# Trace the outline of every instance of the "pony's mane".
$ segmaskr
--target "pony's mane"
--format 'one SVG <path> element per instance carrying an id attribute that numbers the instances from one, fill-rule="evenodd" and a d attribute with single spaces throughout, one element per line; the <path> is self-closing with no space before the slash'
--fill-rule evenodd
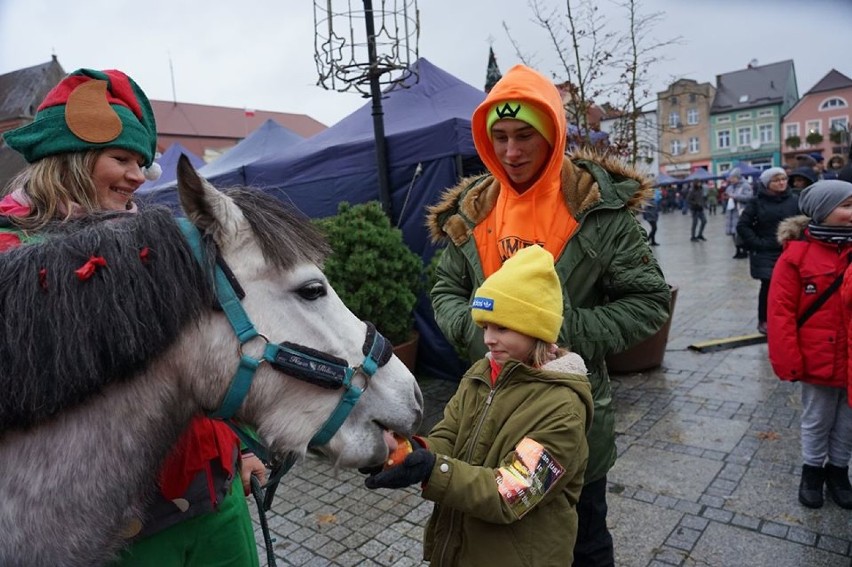
<path id="1" fill-rule="evenodd" d="M 208 266 L 199 266 L 170 211 L 162 207 L 148 207 L 135 214 L 103 214 L 71 222 L 50 224 L 44 229 L 45 240 L 0 254 L 0 381 L 5 395 L 0 396 L 0 429 L 30 426 L 64 408 L 76 405 L 112 381 L 128 379 L 140 372 L 175 341 L 185 326 L 216 303 L 209 281 L 217 249 L 211 239 L 206 239 Z M 267 195 L 240 187 L 225 191 L 243 211 L 266 261 L 286 271 L 302 261 L 322 265 L 329 251 L 326 240 L 308 218 Z M 107 265 L 95 268 L 93 275 L 82 281 L 75 273 L 93 257 L 102 257 Z"/>
<path id="2" fill-rule="evenodd" d="M 197 264 L 170 212 L 164 208 L 153 208 L 135 215 L 106 215 L 46 227 L 44 240 L 0 254 L 0 360 L 3 394 L 0 398 L 0 430 L 31 425 L 66 406 L 75 405 L 113 380 L 125 379 L 139 372 L 173 342 L 185 325 L 214 303 L 213 294 L 202 268 Z M 75 272 L 93 257 L 103 258 L 107 264 L 96 268 L 90 278 L 81 280 Z"/>
<path id="3" fill-rule="evenodd" d="M 323 266 L 326 258 L 330 252 L 330 248 L 323 234 L 306 216 L 297 210 L 262 192 L 245 188 L 231 188 L 224 191 L 239 207 L 251 227 L 265 260 L 269 263 L 285 271 L 301 263 L 310 263 Z"/>

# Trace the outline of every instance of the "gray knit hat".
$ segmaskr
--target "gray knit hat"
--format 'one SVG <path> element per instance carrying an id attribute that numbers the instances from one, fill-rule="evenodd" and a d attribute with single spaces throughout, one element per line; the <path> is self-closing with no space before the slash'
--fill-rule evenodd
<path id="1" fill-rule="evenodd" d="M 762 172 L 759 178 L 761 182 L 764 186 L 768 187 L 769 183 L 773 177 L 780 175 L 786 175 L 786 171 L 780 167 L 770 167 Z"/>
<path id="2" fill-rule="evenodd" d="M 799 206 L 802 213 L 812 218 L 813 222 L 820 224 L 840 204 L 852 196 L 852 183 L 835 179 L 830 180 L 821 180 L 805 188 L 799 196 Z"/>
<path id="3" fill-rule="evenodd" d="M 729 178 L 733 177 L 740 178 L 742 177 L 741 172 L 741 170 L 737 167 L 735 167 L 728 171 L 728 173 L 727 177 Z"/>

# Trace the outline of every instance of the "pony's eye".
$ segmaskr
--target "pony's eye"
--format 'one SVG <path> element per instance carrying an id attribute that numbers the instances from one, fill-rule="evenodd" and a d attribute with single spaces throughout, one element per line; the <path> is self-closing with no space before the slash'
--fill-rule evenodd
<path id="1" fill-rule="evenodd" d="M 311 301 L 327 295 L 327 291 L 325 285 L 319 281 L 313 281 L 304 285 L 297 290 L 297 292 L 303 299 Z"/>

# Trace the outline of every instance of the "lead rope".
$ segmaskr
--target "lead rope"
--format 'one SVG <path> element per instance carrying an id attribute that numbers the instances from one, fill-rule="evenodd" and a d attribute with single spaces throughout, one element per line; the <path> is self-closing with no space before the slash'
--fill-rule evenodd
<path id="1" fill-rule="evenodd" d="M 273 544 L 275 540 L 271 537 L 266 516 L 266 511 L 264 508 L 264 502 L 265 496 L 259 480 L 256 475 L 252 474 L 250 479 L 251 487 L 251 492 L 255 499 L 258 509 L 259 520 L 266 550 L 268 567 L 276 567 L 277 564 L 273 549 Z"/>

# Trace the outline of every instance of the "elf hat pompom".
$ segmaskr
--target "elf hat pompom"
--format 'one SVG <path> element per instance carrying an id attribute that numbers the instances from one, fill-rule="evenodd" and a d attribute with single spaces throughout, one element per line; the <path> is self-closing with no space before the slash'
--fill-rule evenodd
<path id="1" fill-rule="evenodd" d="M 104 70 L 80 69 L 68 75 L 49 92 L 39 107 L 32 123 L 5 133 L 4 138 L 8 145 L 22 154 L 28 163 L 32 163 L 50 155 L 115 147 L 136 152 L 142 156 L 146 167 L 152 164 L 156 150 L 157 132 L 153 111 L 146 95 L 130 77 L 118 70 Z"/>
<path id="2" fill-rule="evenodd" d="M 555 270 L 553 256 L 538 245 L 534 245 L 519 251 L 504 263 L 500 269 L 489 277 L 475 293 L 471 306 L 473 320 L 478 325 L 491 323 L 552 343 L 556 342 L 563 322 L 563 301 L 561 285 Z"/>

